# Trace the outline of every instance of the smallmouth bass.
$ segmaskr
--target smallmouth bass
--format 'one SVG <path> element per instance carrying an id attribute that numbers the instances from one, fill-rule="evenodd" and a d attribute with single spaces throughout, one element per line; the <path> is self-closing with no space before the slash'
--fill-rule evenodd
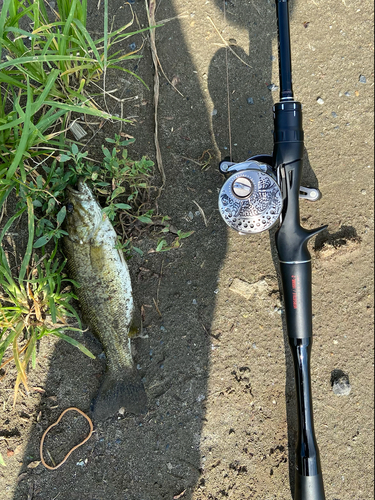
<path id="1" fill-rule="evenodd" d="M 85 321 L 102 344 L 107 360 L 107 370 L 104 380 L 92 405 L 94 420 L 102 420 L 114 415 L 122 406 L 130 413 L 138 414 L 147 412 L 147 397 L 139 374 L 136 369 L 132 358 L 129 331 L 132 325 L 134 306 L 130 276 L 122 251 L 116 248 L 117 238 L 114 228 L 108 218 L 104 218 L 100 206 L 84 181 L 79 179 L 77 189 L 67 187 L 67 205 L 66 230 L 69 235 L 64 237 L 64 251 L 67 258 L 67 267 L 70 278 L 78 282 L 80 286 L 76 291 Z"/>

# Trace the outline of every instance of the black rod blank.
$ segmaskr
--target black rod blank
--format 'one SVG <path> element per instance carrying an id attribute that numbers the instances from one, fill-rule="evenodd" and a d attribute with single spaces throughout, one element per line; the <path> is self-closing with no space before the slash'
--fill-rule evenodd
<path id="1" fill-rule="evenodd" d="M 292 75 L 291 53 L 290 38 L 289 9 L 288 0 L 276 0 L 277 18 L 278 25 L 279 59 L 280 89 L 280 101 L 293 100 Z"/>

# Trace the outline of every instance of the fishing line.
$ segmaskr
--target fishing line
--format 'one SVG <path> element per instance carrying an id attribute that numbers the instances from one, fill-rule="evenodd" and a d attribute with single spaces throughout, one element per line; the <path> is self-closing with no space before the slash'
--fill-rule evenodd
<path id="1" fill-rule="evenodd" d="M 232 161 L 232 142 L 231 121 L 230 100 L 229 81 L 229 77 L 228 54 L 228 47 L 227 44 L 225 48 L 226 70 L 226 75 L 227 93 L 227 97 L 228 119 L 228 123 L 229 145 L 229 153 L 230 161 Z M 226 27 L 227 25 L 226 12 L 226 0 L 224 0 L 223 4 L 224 8 L 223 7 L 224 15 L 224 23 Z"/>

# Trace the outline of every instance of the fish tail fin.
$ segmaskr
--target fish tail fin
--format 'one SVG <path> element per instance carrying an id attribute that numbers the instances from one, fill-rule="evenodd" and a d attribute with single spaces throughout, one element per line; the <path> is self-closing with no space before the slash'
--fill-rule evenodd
<path id="1" fill-rule="evenodd" d="M 133 370 L 124 372 L 121 378 L 112 374 L 108 373 L 99 389 L 98 393 L 91 405 L 92 413 L 94 421 L 101 421 L 113 416 L 122 408 L 127 412 L 138 415 L 147 413 L 147 397 L 140 375 Z"/>

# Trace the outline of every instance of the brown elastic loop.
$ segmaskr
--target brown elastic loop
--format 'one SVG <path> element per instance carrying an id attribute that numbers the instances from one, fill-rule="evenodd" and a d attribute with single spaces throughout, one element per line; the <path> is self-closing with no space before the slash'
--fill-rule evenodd
<path id="1" fill-rule="evenodd" d="M 56 422 L 49 426 L 45 431 L 42 437 L 40 445 L 40 456 L 42 464 L 49 470 L 54 470 L 61 466 L 66 461 L 73 451 L 84 444 L 91 436 L 93 432 L 93 424 L 90 418 L 83 412 L 77 408 L 71 407 L 64 410 Z M 43 457 L 43 447 L 45 438 L 50 429 L 57 425 L 60 421 L 64 414 L 69 411 L 76 411 L 86 418 L 90 426 L 90 430 L 88 436 L 80 443 L 72 448 L 61 462 L 57 465 L 53 467 L 49 466 L 45 461 Z"/>

